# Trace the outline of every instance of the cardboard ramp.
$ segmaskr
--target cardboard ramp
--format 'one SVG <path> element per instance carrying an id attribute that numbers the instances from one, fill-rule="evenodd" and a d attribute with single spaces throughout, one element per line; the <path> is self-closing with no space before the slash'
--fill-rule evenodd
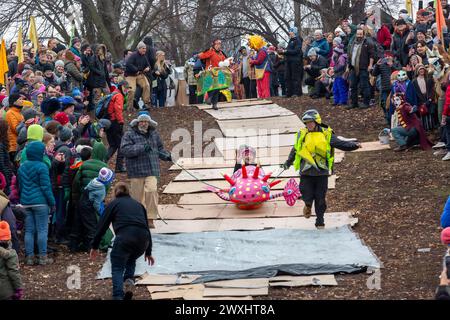
<path id="1" fill-rule="evenodd" d="M 362 147 L 361 149 L 358 149 L 353 152 L 364 152 L 375 151 L 386 150 L 390 149 L 390 145 L 389 144 L 387 145 L 382 144 L 378 141 L 373 141 L 375 142 L 365 142 L 361 143 Z"/>
<path id="2" fill-rule="evenodd" d="M 172 181 L 197 181 L 190 174 L 194 175 L 196 177 L 201 180 L 218 180 L 223 179 L 223 174 L 228 174 L 226 175 L 232 176 L 234 168 L 224 168 L 220 169 L 195 169 L 189 170 L 189 173 L 183 171 Z M 266 174 L 273 173 L 274 177 L 281 173 L 280 177 L 284 178 L 287 177 L 293 177 L 298 178 L 299 174 L 295 171 L 294 166 L 283 172 L 280 166 L 263 166 L 262 168 Z"/>
<path id="3" fill-rule="evenodd" d="M 269 279 L 269 287 L 290 287 L 311 286 L 337 286 L 338 284 L 336 280 L 334 275 L 317 275 L 313 276 L 279 276 Z"/>
<path id="4" fill-rule="evenodd" d="M 195 233 L 202 232 L 229 231 L 246 231 L 270 229 L 290 229 L 315 230 L 315 219 L 307 219 L 303 217 L 290 217 L 286 218 L 273 218 L 233 219 L 214 219 L 192 220 L 171 220 L 166 223 L 159 220 L 155 221 L 155 228 L 152 233 L 157 234 Z M 354 226 L 358 220 L 352 217 L 351 213 L 343 213 L 329 213 L 325 215 L 326 229 L 333 229 L 348 225 Z"/>
<path id="5" fill-rule="evenodd" d="M 196 205 L 220 204 L 230 204 L 230 202 L 220 199 L 216 194 L 210 193 L 194 193 L 192 194 L 186 194 L 180 197 L 179 202 L 178 200 L 177 206 Z M 269 203 L 273 201 L 276 202 L 283 202 L 285 201 L 283 197 L 282 197 L 271 200 Z"/>
<path id="6" fill-rule="evenodd" d="M 208 186 L 203 183 L 196 181 L 190 181 L 186 182 L 170 182 L 162 193 L 167 194 L 184 194 L 195 193 L 210 192 L 205 188 Z M 230 187 L 230 185 L 227 181 L 223 180 L 211 180 L 206 182 L 218 188 L 222 189 L 226 189 Z M 274 191 L 283 190 L 286 184 L 290 178 L 282 178 L 278 179 L 283 181 L 271 189 Z M 335 189 L 336 185 L 336 181 L 337 177 L 334 175 L 329 177 L 328 188 L 331 189 Z"/>
<path id="7" fill-rule="evenodd" d="M 285 147 L 264 148 L 260 148 L 256 149 L 257 161 L 261 158 L 273 158 L 271 159 L 281 158 L 285 161 L 288 157 L 292 148 L 292 146 L 283 146 Z M 226 150 L 220 153 L 222 154 L 222 155 L 226 161 L 236 161 L 236 155 L 235 150 Z"/>
<path id="8" fill-rule="evenodd" d="M 287 146 L 288 147 L 292 147 L 295 142 L 295 134 L 277 134 L 271 135 L 270 131 L 266 131 L 263 135 L 257 136 L 239 137 L 235 137 L 215 138 L 214 142 L 218 150 L 222 153 L 226 150 L 237 150 L 240 146 L 245 144 L 257 149 L 260 148 L 271 148 Z"/>
<path id="9" fill-rule="evenodd" d="M 227 108 L 216 110 L 211 109 L 205 111 L 216 119 L 219 120 L 233 120 L 240 119 L 244 120 L 248 119 L 267 118 L 271 117 L 290 116 L 295 114 L 287 109 L 281 107 L 276 104 L 268 104 L 261 106 L 254 106 L 231 108 Z"/>
<path id="10" fill-rule="evenodd" d="M 246 137 L 264 135 L 271 135 L 291 133 L 295 133 L 305 126 L 295 114 L 294 116 L 287 116 L 271 118 L 240 120 L 217 121 L 220 128 L 226 137 Z"/>
<path id="11" fill-rule="evenodd" d="M 220 109 L 238 107 L 257 106 L 261 106 L 269 104 L 272 104 L 273 102 L 269 100 L 261 100 L 255 99 L 257 100 L 244 100 L 228 102 L 224 102 L 218 103 L 218 108 Z M 212 111 L 212 105 L 204 104 L 200 104 L 202 105 L 197 105 L 196 107 L 201 110 L 207 110 L 211 109 Z"/>
<path id="12" fill-rule="evenodd" d="M 164 220 L 186 220 L 209 219 L 242 219 L 259 218 L 282 217 L 297 217 L 303 215 L 302 211 L 304 206 L 303 201 L 298 201 L 295 206 L 291 207 L 286 204 L 282 198 L 282 202 L 269 201 L 260 208 L 253 210 L 240 210 L 233 204 L 229 202 L 222 204 L 215 204 L 203 205 L 199 204 L 189 205 L 159 205 L 159 213 Z"/>

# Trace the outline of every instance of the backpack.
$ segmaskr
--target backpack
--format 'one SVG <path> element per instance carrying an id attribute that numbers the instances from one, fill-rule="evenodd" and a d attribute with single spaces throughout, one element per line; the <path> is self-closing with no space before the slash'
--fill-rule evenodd
<path id="1" fill-rule="evenodd" d="M 117 94 L 117 92 L 114 92 L 110 94 L 103 97 L 99 102 L 95 108 L 95 114 L 97 119 L 109 119 L 108 108 L 113 96 Z"/>

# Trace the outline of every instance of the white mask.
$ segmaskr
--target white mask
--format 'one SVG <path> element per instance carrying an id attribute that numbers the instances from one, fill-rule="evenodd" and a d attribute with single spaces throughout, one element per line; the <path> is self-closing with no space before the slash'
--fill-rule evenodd
<path id="1" fill-rule="evenodd" d="M 396 108 L 398 108 L 402 103 L 402 99 L 399 97 L 394 97 L 393 100 L 393 102 Z"/>

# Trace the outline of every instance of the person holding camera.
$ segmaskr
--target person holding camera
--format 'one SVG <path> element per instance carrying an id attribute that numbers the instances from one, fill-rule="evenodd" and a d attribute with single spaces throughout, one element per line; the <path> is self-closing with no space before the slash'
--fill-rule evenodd
<path id="1" fill-rule="evenodd" d="M 126 65 L 125 76 L 130 88 L 128 95 L 128 110 L 131 110 L 135 103 L 136 86 L 139 86 L 142 90 L 142 98 L 147 109 L 151 107 L 151 90 L 150 85 L 148 79 L 146 75 L 150 73 L 151 69 L 151 66 L 146 54 L 147 52 L 147 45 L 143 42 L 139 42 L 137 49 L 126 61 Z"/>

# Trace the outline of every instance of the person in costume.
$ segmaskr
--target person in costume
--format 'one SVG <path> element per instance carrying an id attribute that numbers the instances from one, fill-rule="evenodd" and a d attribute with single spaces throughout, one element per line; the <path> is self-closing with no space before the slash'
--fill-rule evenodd
<path id="1" fill-rule="evenodd" d="M 236 162 L 233 173 L 237 171 L 242 168 L 242 163 L 243 161 L 246 166 L 252 165 L 256 166 L 256 160 L 255 162 L 256 156 L 256 151 L 253 147 L 246 145 L 241 145 L 237 151 L 236 149 Z"/>
<path id="2" fill-rule="evenodd" d="M 207 70 L 211 68 L 218 68 L 220 62 L 225 61 L 227 57 L 222 50 L 222 43 L 220 39 L 215 39 L 212 44 L 211 48 L 197 55 L 196 57 L 201 60 L 205 60 L 205 67 Z M 217 106 L 219 99 L 220 90 L 216 89 L 208 92 L 208 95 L 212 105 L 213 109 L 218 110 Z"/>
<path id="3" fill-rule="evenodd" d="M 312 214 L 311 209 L 314 201 L 316 216 L 317 216 L 315 225 L 317 229 L 324 229 L 325 225 L 324 220 L 324 214 L 327 208 L 326 201 L 326 195 L 328 187 L 328 177 L 332 174 L 334 163 L 334 152 L 335 148 L 346 151 L 352 151 L 362 147 L 359 142 L 345 141 L 338 138 L 330 127 L 322 123 L 321 117 L 317 110 L 311 109 L 303 113 L 302 120 L 306 126 L 296 134 L 295 143 L 286 162 L 282 166 L 284 170 L 288 170 L 293 163 L 295 170 L 299 170 L 300 176 L 300 189 L 305 206 L 303 210 L 304 216 L 308 219 Z"/>
<path id="4" fill-rule="evenodd" d="M 249 37 L 248 43 L 250 48 L 256 51 L 256 55 L 250 61 L 250 66 L 255 66 L 258 97 L 263 99 L 270 97 L 270 81 L 272 70 L 272 65 L 269 59 L 269 55 L 266 46 L 267 44 L 261 36 L 257 35 L 254 35 Z"/>
<path id="5" fill-rule="evenodd" d="M 403 151 L 416 144 L 419 143 L 423 150 L 427 150 L 431 149 L 432 144 L 427 137 L 421 121 L 416 114 L 416 108 L 413 108 L 410 104 L 405 101 L 405 97 L 403 93 L 396 93 L 393 97 L 393 104 L 395 107 L 395 113 L 392 120 L 393 125 L 392 134 L 398 145 L 393 151 Z"/>
<path id="6" fill-rule="evenodd" d="M 390 104 L 388 112 L 388 120 L 391 124 L 391 121 L 392 117 L 395 112 L 395 108 L 393 99 L 394 95 L 398 93 L 405 94 L 410 83 L 410 80 L 408 79 L 407 72 L 403 70 L 400 70 L 397 74 L 396 79 L 393 83 L 391 87 L 390 100 Z"/>

